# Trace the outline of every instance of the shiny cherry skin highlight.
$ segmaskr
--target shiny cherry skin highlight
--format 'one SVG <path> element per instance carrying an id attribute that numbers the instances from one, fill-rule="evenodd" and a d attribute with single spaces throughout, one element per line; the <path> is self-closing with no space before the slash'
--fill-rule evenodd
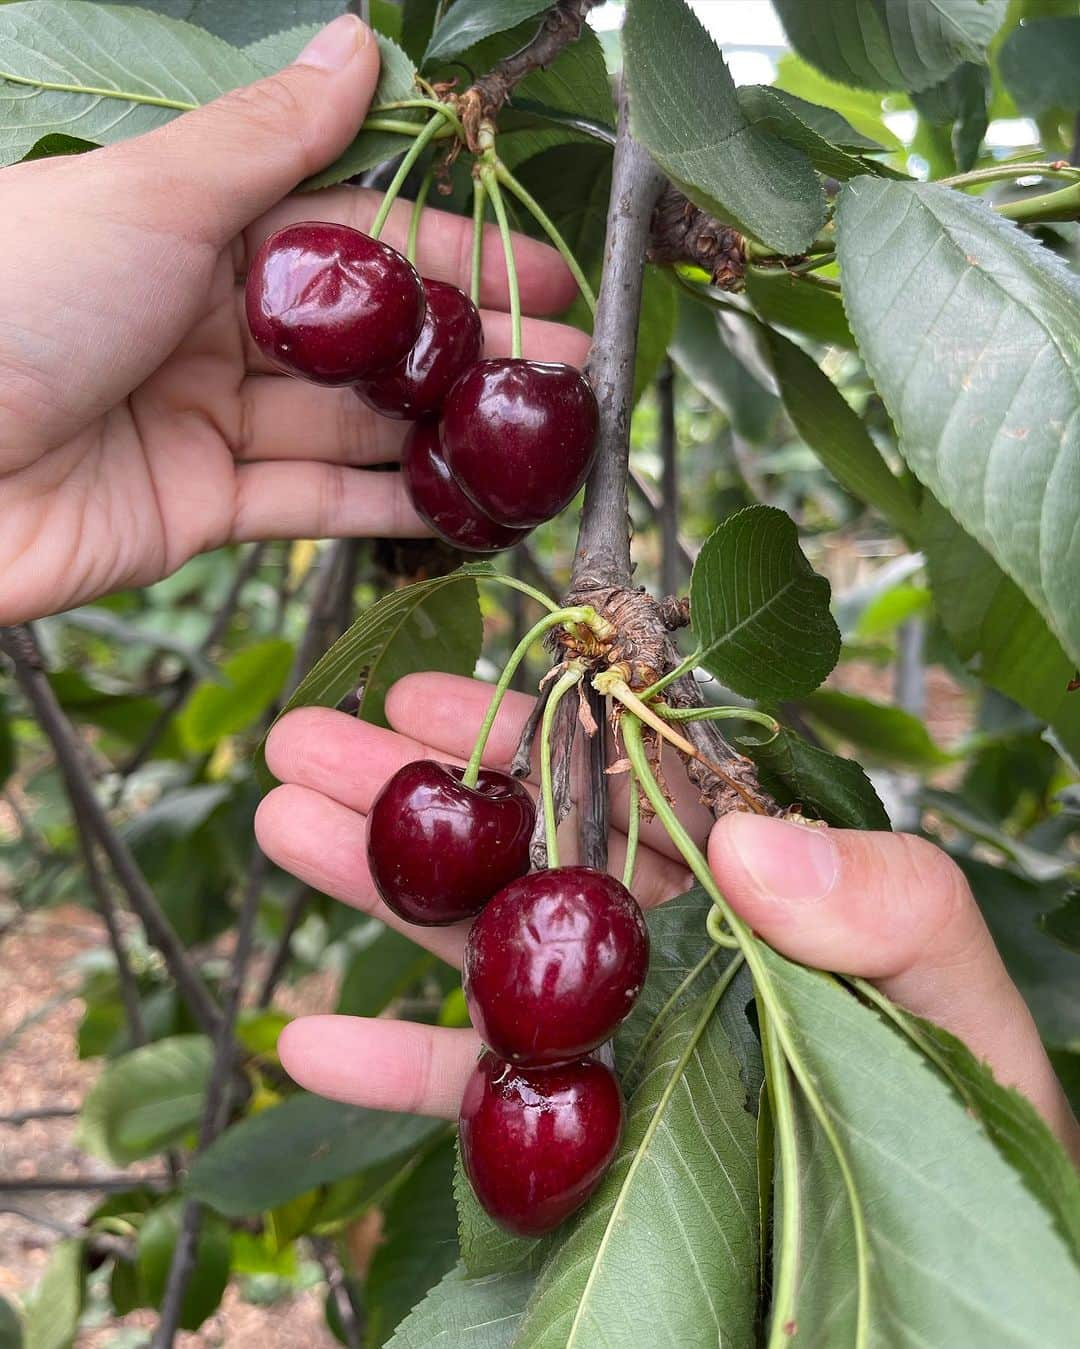
<path id="1" fill-rule="evenodd" d="M 373 410 L 389 418 L 411 421 L 439 411 L 453 383 L 480 357 L 483 335 L 479 312 L 468 296 L 455 286 L 425 278 L 423 282 L 426 304 L 424 321 L 415 344 L 403 359 L 386 370 L 357 384 L 355 393 Z"/>
<path id="2" fill-rule="evenodd" d="M 466 942 L 462 979 L 471 1019 L 483 1042 L 501 1057 L 517 1064 L 546 1065 L 582 1057 L 608 1039 L 629 1013 L 646 979 L 650 941 L 641 909 L 618 879 L 588 867 L 563 867 L 525 875 L 496 894 L 474 923 Z"/>
<path id="3" fill-rule="evenodd" d="M 439 439 L 438 424 L 433 418 L 415 423 L 406 439 L 402 460 L 402 470 L 407 491 L 418 514 L 433 531 L 448 543 L 465 551 L 481 554 L 498 552 L 521 541 L 531 531 L 499 525 L 481 512 L 465 495 L 446 465 Z"/>
<path id="4" fill-rule="evenodd" d="M 428 760 L 416 760 L 399 769 L 381 789 L 370 810 L 367 825 L 367 855 L 373 881 L 385 903 L 398 916 L 414 924 L 429 926 L 450 924 L 477 914 L 496 891 L 528 870 L 530 841 L 536 809 L 524 784 L 504 773 L 482 769 L 475 789 L 462 784 L 463 768 Z"/>
<path id="5" fill-rule="evenodd" d="M 499 357 L 478 362 L 457 381 L 444 404 L 441 434 L 446 463 L 468 496 L 483 512 L 501 524 L 519 528 L 535 526 L 555 516 L 570 503 L 584 482 L 594 459 L 598 416 L 596 398 L 584 374 L 569 365 Z"/>
<path id="6" fill-rule="evenodd" d="M 621 1134 L 624 1112 L 620 1088 L 612 1071 L 593 1058 L 547 1069 L 516 1067 L 485 1051 L 467 1081 L 459 1118 L 459 1136 L 463 1166 L 480 1203 L 496 1222 L 519 1235 L 538 1236 L 558 1226 L 590 1197 L 614 1156 Z"/>
<path id="7" fill-rule="evenodd" d="M 288 226 L 271 235 L 258 250 L 250 266 L 246 288 L 246 313 L 252 336 L 261 351 L 279 368 L 305 379 L 327 385 L 350 384 L 381 371 L 404 358 L 420 334 L 425 308 L 423 285 L 414 268 L 400 253 L 364 234 L 341 224 L 312 221 Z"/>

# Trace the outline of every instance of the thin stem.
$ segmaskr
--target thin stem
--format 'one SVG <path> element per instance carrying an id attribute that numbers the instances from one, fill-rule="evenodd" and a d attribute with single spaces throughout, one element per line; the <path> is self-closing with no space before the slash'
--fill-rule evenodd
<path id="1" fill-rule="evenodd" d="M 732 949 L 738 949 L 738 940 L 724 929 L 724 916 L 715 906 L 710 909 L 706 919 L 706 929 L 711 939 L 717 946 Z"/>
<path id="2" fill-rule="evenodd" d="M 482 273 L 483 240 L 486 199 L 486 186 L 481 176 L 475 172 L 474 177 L 473 208 L 473 230 L 470 281 L 470 296 L 474 304 L 479 305 Z"/>
<path id="3" fill-rule="evenodd" d="M 558 867 L 559 859 L 557 835 L 558 823 L 552 778 L 552 745 L 554 718 L 559 704 L 566 693 L 580 684 L 584 673 L 579 665 L 571 665 L 556 682 L 546 703 L 541 726 L 541 762 L 540 769 L 548 868 Z"/>
<path id="4" fill-rule="evenodd" d="M 425 124 L 385 118 L 370 118 L 363 123 L 362 130 L 367 131 L 381 131 L 406 136 L 412 138 L 418 137 L 429 124 Z M 455 134 L 453 129 L 444 121 L 442 126 L 437 130 L 433 138 L 437 140 L 446 138 Z"/>
<path id="5" fill-rule="evenodd" d="M 426 172 L 418 190 L 413 204 L 407 240 L 406 253 L 407 259 L 415 265 L 416 261 L 418 236 L 422 213 L 434 179 L 434 168 L 432 165 Z"/>
<path id="6" fill-rule="evenodd" d="M 658 704 L 656 709 L 666 720 L 681 723 L 705 720 L 717 720 L 732 719 L 747 720 L 763 726 L 770 731 L 772 740 L 779 735 L 781 728 L 780 723 L 773 717 L 756 709 L 733 706 L 676 708 L 663 704 Z"/>
<path id="7" fill-rule="evenodd" d="M 643 702 L 648 702 L 664 689 L 684 676 L 692 673 L 700 661 L 703 652 L 698 648 L 684 659 L 673 669 L 649 686 L 638 695 Z"/>
<path id="8" fill-rule="evenodd" d="M 438 115 L 431 119 L 417 136 L 413 144 L 405 154 L 385 193 L 369 233 L 372 238 L 378 239 L 391 209 L 409 174 L 426 146 L 444 124 L 444 120 Z"/>
<path id="9" fill-rule="evenodd" d="M 1059 177 L 1076 181 L 1080 180 L 1080 168 L 1058 162 L 1005 162 L 936 180 L 938 185 L 957 188 L 1030 176 Z"/>
<path id="10" fill-rule="evenodd" d="M 520 579 L 501 572 L 480 578 L 498 583 L 527 595 L 535 600 L 550 612 L 555 612 L 559 610 L 560 606 L 541 591 Z"/>
<path id="11" fill-rule="evenodd" d="M 595 294 L 576 258 L 552 220 L 536 200 L 501 161 L 496 161 L 495 172 L 499 182 L 509 190 L 535 218 L 568 267 L 591 314 L 596 315 L 596 299 Z"/>
<path id="12" fill-rule="evenodd" d="M 629 777 L 628 787 L 629 795 L 627 841 L 623 875 L 623 884 L 628 890 L 632 887 L 640 830 L 640 791 L 636 776 L 631 770 Z"/>
<path id="13" fill-rule="evenodd" d="M 782 1212 L 779 1231 L 774 1239 L 774 1282 L 772 1300 L 772 1331 L 769 1342 L 770 1347 L 786 1344 L 790 1339 L 788 1327 L 794 1318 L 798 1244 L 800 1198 L 797 1150 L 789 1146 L 779 1146 Z M 768 1007 L 763 998 L 758 997 L 758 1012 L 767 1088 L 777 1137 L 789 1140 L 795 1138 L 794 1102 L 788 1065 L 776 1037 Z"/>
<path id="14" fill-rule="evenodd" d="M 376 115 L 390 111 L 409 109 L 429 109 L 442 115 L 462 138 L 466 134 L 458 116 L 451 106 L 434 98 L 419 98 L 387 102 L 371 107 L 368 112 Z"/>
<path id="15" fill-rule="evenodd" d="M 1075 183 L 1070 187 L 1057 191 L 1011 202 L 996 204 L 994 208 L 996 214 L 1017 223 L 1034 223 L 1058 220 L 1073 220 L 1080 217 L 1080 183 Z"/>
<path id="16" fill-rule="evenodd" d="M 509 292 L 511 323 L 511 356 L 518 360 L 522 354 L 520 293 L 511 230 L 496 170 L 490 162 L 481 167 L 481 177 L 492 204 L 498 224 L 503 247 Z"/>
<path id="17" fill-rule="evenodd" d="M 472 788 L 476 787 L 484 751 L 502 700 L 509 688 L 518 665 L 525 657 L 532 644 L 553 628 L 566 623 L 582 623 L 589 625 L 591 619 L 596 617 L 595 613 L 589 606 L 577 606 L 564 609 L 558 609 L 546 615 L 525 634 L 512 653 L 497 682 L 486 714 L 462 779 L 463 785 Z"/>
<path id="18" fill-rule="evenodd" d="M 8 71 L 0 71 L 0 79 L 9 83 L 33 87 L 45 91 L 88 95 L 100 98 L 115 99 L 134 104 L 184 111 L 190 111 L 198 107 L 198 103 L 140 94 L 114 88 L 97 87 L 66 83 L 50 82 L 18 75 Z"/>

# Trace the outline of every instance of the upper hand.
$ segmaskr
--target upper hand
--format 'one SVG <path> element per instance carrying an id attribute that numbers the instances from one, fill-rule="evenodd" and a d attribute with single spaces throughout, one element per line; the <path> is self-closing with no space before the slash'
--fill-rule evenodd
<path id="1" fill-rule="evenodd" d="M 816 829 L 746 814 L 729 815 L 714 825 L 684 775 L 671 771 L 667 782 L 682 822 L 708 850 L 709 862 L 724 895 L 749 926 L 787 957 L 818 967 L 869 978 L 895 1002 L 953 1032 L 993 1068 L 999 1080 L 1024 1092 L 1080 1160 L 1080 1132 L 1022 997 L 1006 971 L 963 875 L 947 856 L 928 842 L 908 835 Z M 282 783 L 263 800 L 256 818 L 257 838 L 268 856 L 315 888 L 378 917 L 453 964 L 460 964 L 468 924 L 439 928 L 413 927 L 396 918 L 377 897 L 365 861 L 365 815 L 383 782 L 404 763 L 421 756 L 464 763 L 491 696 L 491 686 L 445 674 L 408 675 L 392 688 L 385 704 L 391 731 L 324 708 L 297 709 L 274 727 L 267 744 L 267 763 Z M 480 1045 L 474 1032 L 384 1019 L 315 1016 L 291 1022 L 280 1039 L 281 1062 L 300 1084 L 323 1095 L 371 1107 L 454 1117 Z M 691 876 L 658 821 L 643 825 L 633 890 L 646 910 L 689 888 Z M 507 694 L 489 741 L 484 762 L 504 769 L 512 757 L 533 700 L 521 694 Z M 625 854 L 626 778 L 617 776 L 613 790 L 610 868 L 618 874 Z M 573 860 L 574 837 L 570 827 L 562 850 Z"/>
<path id="2" fill-rule="evenodd" d="M 0 281 L 6 318 L 0 328 L 0 626 L 55 612 L 117 588 L 150 584 L 201 551 L 246 539 L 425 534 L 396 473 L 365 473 L 363 466 L 396 460 L 408 425 L 379 419 L 348 389 L 319 389 L 272 371 L 248 339 L 241 298 L 247 259 L 269 233 L 292 221 L 314 217 L 366 228 L 377 210 L 377 194 L 345 187 L 283 199 L 298 183 L 346 149 L 366 112 L 378 79 L 378 49 L 367 27 L 346 15 L 321 34 L 329 48 L 308 51 L 280 74 L 237 90 L 148 134 L 88 154 L 15 166 L 0 174 Z M 419 238 L 418 267 L 427 276 L 468 286 L 471 221 L 426 210 Z M 553 249 L 520 237 L 515 250 L 525 309 L 534 314 L 559 312 L 574 298 L 573 280 Z M 487 351 L 509 354 L 506 275 L 498 235 L 489 227 L 484 251 L 482 303 Z M 588 339 L 575 329 L 532 318 L 523 325 L 526 355 L 575 363 L 583 361 Z M 410 206 L 405 202 L 391 213 L 383 238 L 403 249 Z"/>

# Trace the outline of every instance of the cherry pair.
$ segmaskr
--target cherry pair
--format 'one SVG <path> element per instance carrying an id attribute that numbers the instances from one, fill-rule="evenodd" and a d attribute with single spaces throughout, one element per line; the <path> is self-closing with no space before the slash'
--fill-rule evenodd
<path id="1" fill-rule="evenodd" d="M 387 906 L 411 923 L 449 923 L 478 914 L 466 941 L 463 984 L 472 1022 L 488 1048 L 469 1079 L 459 1120 L 463 1162 L 479 1200 L 496 1220 L 515 1231 L 535 1234 L 552 1228 L 572 1213 L 594 1190 L 618 1146 L 623 1106 L 615 1076 L 590 1053 L 610 1037 L 631 1009 L 646 975 L 649 944 L 642 913 L 630 893 L 615 878 L 586 867 L 563 867 L 526 875 L 535 807 L 523 784 L 502 773 L 482 771 L 474 788 L 465 787 L 462 770 L 429 760 L 408 764 L 388 781 L 373 804 L 368 821 L 368 859 L 372 877 Z"/>
<path id="2" fill-rule="evenodd" d="M 407 259 L 388 246 L 344 225 L 307 221 L 284 228 L 267 238 L 251 263 L 246 290 L 247 319 L 255 342 L 277 367 L 317 383 L 354 386 L 358 395 L 381 415 L 418 422 L 407 438 L 403 459 L 404 479 L 418 513 L 446 541 L 471 552 L 494 552 L 518 542 L 531 528 L 563 510 L 585 481 L 594 453 L 598 409 L 589 382 L 573 367 L 512 358 L 479 360 L 483 338 L 479 312 L 458 288 L 419 276 Z"/>

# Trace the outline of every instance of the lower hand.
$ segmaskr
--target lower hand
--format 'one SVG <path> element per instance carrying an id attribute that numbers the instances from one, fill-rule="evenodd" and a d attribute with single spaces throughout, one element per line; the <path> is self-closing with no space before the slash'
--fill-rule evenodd
<path id="1" fill-rule="evenodd" d="M 812 829 L 769 818 L 736 813 L 713 825 L 689 784 L 671 774 L 678 814 L 699 841 L 708 837 L 708 858 L 720 888 L 745 922 L 786 957 L 818 967 L 868 978 L 895 1002 L 949 1030 L 992 1067 L 998 1080 L 1025 1093 L 1080 1161 L 1080 1132 L 1018 989 L 1008 976 L 962 873 L 945 854 L 924 840 L 901 834 Z M 384 781 L 404 763 L 423 756 L 464 764 L 491 696 L 491 686 L 454 676 L 426 674 L 406 677 L 393 687 L 385 704 L 391 731 L 328 709 L 299 708 L 275 726 L 267 744 L 268 765 L 282 783 L 263 800 L 255 822 L 260 845 L 273 860 L 315 888 L 385 921 L 452 964 L 460 965 L 467 927 L 417 928 L 398 920 L 380 901 L 365 867 L 365 816 Z M 299 1084 L 322 1095 L 368 1107 L 454 1118 L 480 1045 L 475 1032 L 386 1019 L 314 1016 L 292 1021 L 279 1040 L 282 1063 Z M 659 823 L 644 824 L 633 889 L 646 910 L 689 888 L 693 879 Z M 507 767 L 533 702 L 523 694 L 507 694 L 487 747 L 486 764 Z M 625 777 L 614 793 L 611 870 L 620 870 L 625 850 Z"/>
<path id="2" fill-rule="evenodd" d="M 368 28 L 344 15 L 287 69 L 137 138 L 75 157 L 42 160 L 7 168 L 0 181 L 0 276 L 5 318 L 0 328 L 0 627 L 61 610 L 115 589 L 153 583 L 196 554 L 231 542 L 272 538 L 426 535 L 396 473 L 364 472 L 364 466 L 397 460 L 407 426 L 376 417 L 347 389 L 318 388 L 283 376 L 270 368 L 248 339 L 242 301 L 246 262 L 268 234 L 288 223 L 314 217 L 366 229 L 377 211 L 378 194 L 344 187 L 281 199 L 348 146 L 366 112 L 378 80 L 379 52 Z M 532 315 L 559 312 L 575 295 L 573 280 L 554 250 L 522 236 L 515 247 L 523 304 Z M 426 210 L 419 238 L 418 267 L 429 277 L 469 286 L 470 220 Z M 506 270 L 496 232 L 487 230 L 481 298 L 488 354 L 510 353 Z M 588 339 L 575 329 L 529 318 L 523 328 L 526 356 L 581 363 Z M 410 205 L 392 210 L 383 238 L 404 248 Z"/>

